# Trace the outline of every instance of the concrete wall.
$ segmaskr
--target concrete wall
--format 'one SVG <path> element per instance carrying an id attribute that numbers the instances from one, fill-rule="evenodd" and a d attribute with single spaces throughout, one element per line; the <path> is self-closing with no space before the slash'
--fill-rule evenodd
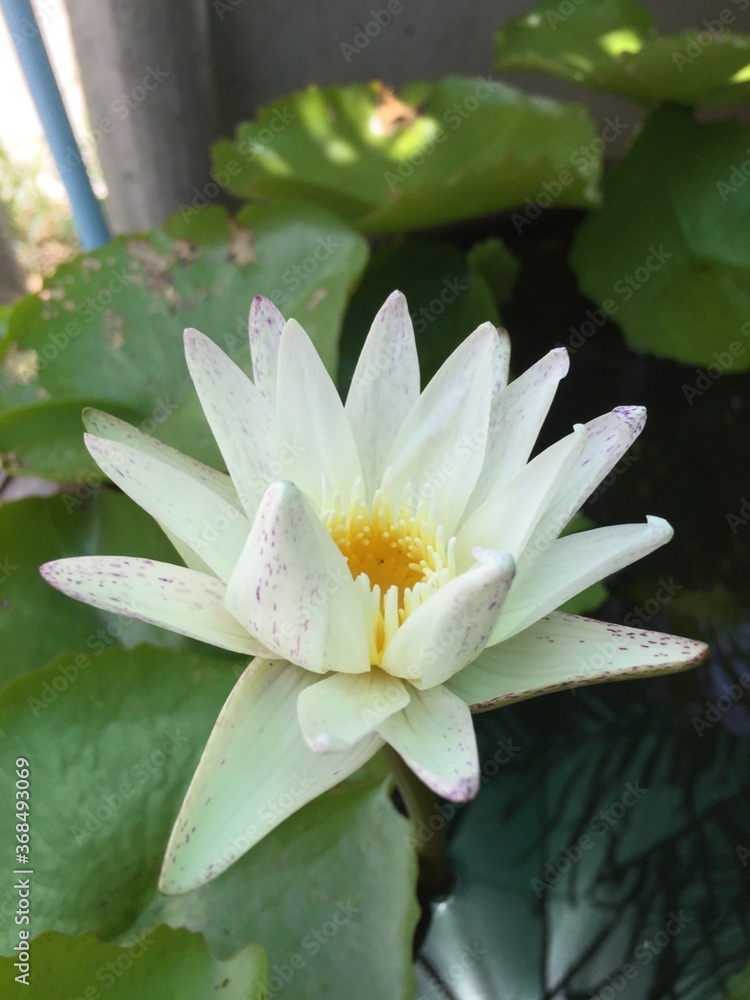
<path id="1" fill-rule="evenodd" d="M 188 199 L 196 180 L 208 174 L 210 145 L 220 133 L 211 57 L 210 29 L 211 7 L 201 0 L 68 0 L 67 6 L 92 127 L 108 189 L 107 213 L 115 232 L 149 228 L 165 219 L 181 200 Z"/>
<path id="2" fill-rule="evenodd" d="M 208 145 L 219 135 L 231 135 L 237 122 L 252 116 L 259 105 L 311 83 L 327 84 L 378 79 L 396 87 L 413 80 L 438 78 L 450 73 L 492 75 L 492 36 L 508 18 L 533 8 L 534 0 L 390 0 L 391 21 L 365 46 L 355 44 L 355 35 L 372 17 L 372 10 L 389 10 L 387 0 L 98 0 L 67 0 L 73 34 L 105 177 L 110 191 L 108 211 L 116 232 L 156 225 L 209 181 Z M 728 7 L 737 15 L 732 30 L 750 32 L 750 8 L 743 13 L 732 0 L 652 0 L 648 4 L 664 33 L 696 28 Z M 493 76 L 531 91 L 589 103 L 597 121 L 618 113 L 633 127 L 640 113 L 628 103 L 541 76 L 517 73 Z M 584 6 L 571 15 L 585 17 Z"/>

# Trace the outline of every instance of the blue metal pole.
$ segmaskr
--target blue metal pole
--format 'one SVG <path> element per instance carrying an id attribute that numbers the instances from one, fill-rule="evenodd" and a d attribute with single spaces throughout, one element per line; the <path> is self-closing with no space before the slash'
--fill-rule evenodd
<path id="1" fill-rule="evenodd" d="M 111 235 L 100 204 L 93 191 L 80 150 L 76 141 L 47 53 L 42 35 L 30 0 L 0 0 L 5 19 L 59 172 L 66 189 L 71 206 L 76 229 L 84 250 L 91 250 L 109 241 Z"/>

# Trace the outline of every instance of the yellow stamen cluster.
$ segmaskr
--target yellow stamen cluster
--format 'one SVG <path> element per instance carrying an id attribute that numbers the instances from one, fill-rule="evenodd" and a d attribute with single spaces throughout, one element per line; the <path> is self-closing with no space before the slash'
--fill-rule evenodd
<path id="1" fill-rule="evenodd" d="M 363 589 L 370 625 L 370 652 L 372 665 L 378 665 L 385 646 L 400 625 L 426 598 L 445 582 L 455 576 L 454 538 L 446 542 L 442 527 L 403 508 L 399 510 L 378 492 L 370 509 L 362 501 L 353 499 L 348 510 L 330 510 L 323 514 L 323 522 L 348 563 L 352 576 Z"/>

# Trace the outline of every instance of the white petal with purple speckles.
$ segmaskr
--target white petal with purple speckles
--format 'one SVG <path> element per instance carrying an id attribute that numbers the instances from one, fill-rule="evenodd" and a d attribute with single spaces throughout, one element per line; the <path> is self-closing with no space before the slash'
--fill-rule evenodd
<path id="1" fill-rule="evenodd" d="M 250 635 L 224 607 L 225 585 L 215 578 L 172 564 L 143 559 L 114 556 L 91 556 L 71 558 L 51 562 L 40 567 L 40 572 L 48 582 L 67 595 L 101 609 L 139 619 L 218 647 L 252 655 L 268 655 L 268 650 Z"/>
<path id="2" fill-rule="evenodd" d="M 467 506 L 467 514 L 471 512 L 520 471 L 527 461 L 556 392 L 560 379 L 566 375 L 569 365 L 568 353 L 563 347 L 551 351 L 494 397 L 490 413 L 485 464 Z"/>
<path id="3" fill-rule="evenodd" d="M 316 754 L 306 745 L 296 721 L 297 696 L 317 679 L 312 674 L 282 661 L 254 660 L 237 682 L 218 718 L 183 803 L 170 838 L 160 878 L 160 889 L 167 893 L 184 893 L 216 877 L 287 817 L 364 765 L 383 744 L 375 735 L 340 753 Z"/>
<path id="4" fill-rule="evenodd" d="M 671 539 L 673 532 L 671 526 L 661 518 L 647 517 L 647 523 L 597 528 L 556 539 L 545 549 L 527 550 L 518 565 L 517 575 L 489 645 L 507 640 L 591 585 L 650 553 Z"/>
<path id="5" fill-rule="evenodd" d="M 301 491 L 291 483 L 279 482 L 270 486 L 261 503 L 251 531 L 227 588 L 226 603 L 229 611 L 276 654 L 309 670 L 321 673 L 333 670 L 349 673 L 360 673 L 369 670 L 369 645 L 363 606 L 346 561 Z"/>
<path id="6" fill-rule="evenodd" d="M 184 336 L 187 363 L 204 412 L 223 456 L 242 505 L 251 521 L 255 515 L 260 499 L 272 478 L 270 470 L 275 467 L 275 435 L 270 407 L 258 389 L 233 361 L 212 341 L 196 330 L 187 329 Z"/>
<path id="7" fill-rule="evenodd" d="M 324 504 L 323 483 L 333 496 L 338 495 L 342 503 L 348 503 L 354 483 L 362 473 L 353 433 L 336 389 L 309 337 L 295 320 L 290 320 L 285 326 L 281 340 L 278 363 L 277 422 L 278 447 L 282 455 L 288 455 L 279 477 L 292 481 L 310 497 L 320 510 Z"/>
<path id="8" fill-rule="evenodd" d="M 186 566 L 191 569 L 204 574 L 213 575 L 211 569 L 204 560 L 181 539 L 162 524 L 157 522 L 164 533 Z"/>
<path id="9" fill-rule="evenodd" d="M 388 298 L 374 320 L 360 355 L 348 393 L 345 408 L 359 452 L 368 503 L 381 483 L 386 467 L 386 457 L 406 416 L 420 394 L 420 374 L 413 329 L 405 298 L 400 292 L 394 292 Z"/>
<path id="10" fill-rule="evenodd" d="M 456 562 L 459 572 L 472 564 L 471 550 L 476 546 L 508 552 L 518 559 L 537 524 L 544 514 L 550 500 L 566 477 L 584 449 L 587 437 L 585 429 L 580 425 L 574 432 L 548 448 L 528 464 L 508 483 L 478 508 L 459 529 L 456 542 Z"/>
<path id="11" fill-rule="evenodd" d="M 495 626 L 513 577 L 514 563 L 508 554 L 475 549 L 476 565 L 442 586 L 406 619 L 386 647 L 382 660 L 382 668 L 393 675 L 408 679 L 416 688 L 425 689 L 438 685 L 471 662 L 485 647 Z"/>
<path id="12" fill-rule="evenodd" d="M 484 324 L 457 348 L 436 373 L 405 419 L 386 460 L 389 471 L 388 493 L 414 511 L 424 504 L 435 522 L 443 526 L 447 536 L 452 535 L 482 467 L 493 382 L 492 355 L 497 334 L 492 324 Z"/>
<path id="13" fill-rule="evenodd" d="M 275 305 L 268 299 L 262 296 L 256 296 L 251 305 L 248 324 L 250 349 L 252 361 L 254 383 L 267 402 L 270 408 L 274 411 L 276 403 L 278 351 L 282 331 L 286 321 Z"/>
<path id="14" fill-rule="evenodd" d="M 140 506 L 186 543 L 225 583 L 231 575 L 250 529 L 250 523 L 240 511 L 208 486 L 180 469 L 165 463 L 158 458 L 117 442 L 105 440 L 88 434 L 84 436 L 87 447 L 100 468 Z"/>
<path id="15" fill-rule="evenodd" d="M 333 674 L 302 690 L 298 700 L 298 718 L 303 735 L 312 749 L 319 753 L 340 750 L 352 745 L 373 732 L 383 720 L 406 706 L 410 699 L 404 683 L 375 668 L 366 674 Z"/>
<path id="16" fill-rule="evenodd" d="M 601 680 L 624 679 L 642 674 L 654 675 L 685 669 L 701 661 L 708 651 L 705 644 L 694 640 L 616 625 L 555 611 L 511 639 L 484 651 L 472 665 L 449 680 L 446 686 L 476 711 L 549 692 L 563 687 L 594 683 Z"/>
<path id="17" fill-rule="evenodd" d="M 641 432 L 645 424 L 646 412 L 644 406 L 617 407 L 610 413 L 599 416 L 585 425 L 588 436 L 588 440 L 579 460 L 560 486 L 555 497 L 551 501 L 529 544 L 532 548 L 539 543 L 548 542 L 560 533 L 586 500 L 611 471 Z"/>
<path id="18" fill-rule="evenodd" d="M 205 486 L 228 503 L 240 510 L 241 506 L 235 487 L 229 475 L 218 471 L 185 455 L 120 419 L 93 408 L 86 408 L 83 412 L 83 421 L 87 431 L 93 436 L 123 444 L 132 448 L 186 474 Z"/>
<path id="19" fill-rule="evenodd" d="M 410 703 L 406 708 L 386 719 L 378 728 L 378 732 L 401 756 L 407 764 L 424 783 L 439 795 L 452 801 L 467 801 L 475 796 L 479 787 L 479 767 L 477 746 L 470 712 L 467 705 L 444 687 L 440 686 L 424 691 L 413 691 Z"/>

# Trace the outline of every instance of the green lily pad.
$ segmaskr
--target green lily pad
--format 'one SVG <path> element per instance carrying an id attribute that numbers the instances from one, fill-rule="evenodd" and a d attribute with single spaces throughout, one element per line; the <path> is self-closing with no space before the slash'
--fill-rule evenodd
<path id="1" fill-rule="evenodd" d="M 39 294 L 22 300 L 11 313 L 8 333 L 0 348 L 0 455 L 4 469 L 60 480 L 80 479 L 96 468 L 82 445 L 81 409 L 90 404 L 129 420 L 153 435 L 216 465 L 221 461 L 202 414 L 183 357 L 182 330 L 189 325 L 200 329 L 223 347 L 249 373 L 247 318 L 252 297 L 260 293 L 272 298 L 285 315 L 297 318 L 309 332 L 330 370 L 336 370 L 338 336 L 347 293 L 367 260 L 364 240 L 336 218 L 313 206 L 246 207 L 234 221 L 221 208 L 184 208 L 161 229 L 145 235 L 125 236 L 58 269 Z"/>
<path id="2" fill-rule="evenodd" d="M 750 36 L 731 33 L 728 28 L 737 22 L 739 12 L 730 5 L 712 12 L 702 21 L 701 29 L 667 37 L 659 36 L 652 15 L 645 6 L 625 0 L 563 0 L 543 0 L 529 12 L 511 19 L 495 38 L 495 64 L 497 69 L 541 72 L 599 90 L 620 95 L 648 108 L 662 101 L 673 101 L 692 106 L 727 106 L 745 103 L 750 95 Z"/>
<path id="3" fill-rule="evenodd" d="M 750 244 L 746 238 L 750 223 L 750 158 L 747 131 L 734 122 L 699 125 L 687 109 L 667 105 L 652 115 L 627 156 L 605 182 L 605 207 L 588 217 L 578 231 L 571 258 L 582 289 L 620 324 L 629 343 L 639 349 L 692 364 L 718 366 L 718 375 L 750 369 Z"/>
<path id="4" fill-rule="evenodd" d="M 328 998 L 367 996 L 369 1000 L 391 1000 L 412 995 L 412 940 L 418 912 L 414 892 L 416 865 L 407 821 L 397 814 L 389 799 L 390 780 L 376 769 L 314 801 L 292 817 L 215 881 L 183 896 L 161 898 L 149 918 L 203 932 L 214 954 L 222 959 L 247 940 L 258 940 L 269 953 L 269 991 L 290 1000 L 324 1000 Z"/>
<path id="5" fill-rule="evenodd" d="M 0 643 L 6 652 L 0 667 L 0 681 L 5 681 L 29 669 L 43 665 L 62 650 L 75 651 L 61 661 L 54 689 L 68 686 L 67 678 L 92 668 L 99 655 L 112 646 L 130 648 L 145 641 L 162 647 L 199 652 L 208 648 L 201 643 L 137 620 L 109 613 L 68 598 L 46 583 L 38 571 L 43 562 L 72 556 L 122 554 L 178 563 L 182 562 L 156 523 L 128 498 L 110 489 L 97 489 L 94 477 L 90 482 L 81 484 L 75 492 L 46 498 L 28 498 L 0 506 L 0 550 L 4 555 L 0 567 Z"/>
<path id="6" fill-rule="evenodd" d="M 557 184 L 555 202 L 561 206 L 584 206 L 596 203 L 600 166 L 598 158 L 575 160 L 574 152 L 596 140 L 592 123 L 584 107 L 530 97 L 501 84 L 479 78 L 450 77 L 436 83 L 412 84 L 397 95 L 377 84 L 323 88 L 313 87 L 275 102 L 261 111 L 257 121 L 239 125 L 234 141 L 223 141 L 214 146 L 214 169 L 232 193 L 243 198 L 313 202 L 340 214 L 368 234 L 399 232 L 471 218 L 535 200 L 550 184 Z"/>
<path id="7" fill-rule="evenodd" d="M 5 802 L 12 802 L 17 757 L 29 760 L 32 889 L 34 933 L 52 929 L 71 935 L 88 930 L 110 939 L 122 934 L 153 899 L 163 852 L 184 791 L 219 711 L 238 674 L 230 661 L 186 652 L 140 646 L 133 650 L 111 649 L 101 654 L 90 668 L 64 674 L 71 658 L 66 654 L 8 684 L 0 694 L 0 727 L 3 749 L 0 783 Z M 15 812 L 5 808 L 0 819 L 0 841 L 8 857 L 15 844 Z M 8 921 L 0 929 L 0 953 L 10 954 L 16 928 Z M 14 898 L 10 881 L 0 891 L 0 911 Z"/>
<path id="8" fill-rule="evenodd" d="M 203 931 L 212 953 L 222 962 L 253 941 L 271 951 L 271 974 L 285 978 L 288 965 L 294 974 L 283 995 L 289 999 L 353 995 L 364 974 L 372 1000 L 407 997 L 412 987 L 411 944 L 417 913 L 414 891 L 416 870 L 408 823 L 394 811 L 380 767 L 371 766 L 294 815 L 216 881 L 179 899 L 159 896 L 156 884 L 163 853 L 178 808 L 216 717 L 240 670 L 228 661 L 192 653 L 141 646 L 133 650 L 112 649 L 60 691 L 54 685 L 65 657 L 11 682 L 0 694 L 0 731 L 3 749 L 0 771 L 0 797 L 11 803 L 18 757 L 29 761 L 32 892 L 34 932 L 55 931 L 73 935 L 89 930 L 107 939 L 130 945 L 163 921 Z M 0 843 L 10 858 L 15 844 L 15 812 L 5 808 L 0 815 Z M 18 931 L 10 920 L 0 926 L 0 953 L 10 954 Z M 0 912 L 13 913 L 18 902 L 10 880 L 0 890 Z M 48 686 L 52 693 L 42 713 L 33 710 Z"/>
<path id="9" fill-rule="evenodd" d="M 134 1000 L 203 1000 L 210 995 L 221 996 L 222 1000 L 264 1000 L 267 960 L 260 946 L 250 944 L 224 962 L 216 961 L 209 953 L 201 936 L 161 926 L 147 937 L 127 947 L 120 947 L 100 940 L 90 933 L 71 939 L 51 931 L 33 939 L 29 955 L 28 989 L 23 995 L 36 1000 L 61 1000 L 66 997 L 82 1000 Z M 12 958 L 0 958 L 5 983 L 14 981 L 18 973 Z"/>

